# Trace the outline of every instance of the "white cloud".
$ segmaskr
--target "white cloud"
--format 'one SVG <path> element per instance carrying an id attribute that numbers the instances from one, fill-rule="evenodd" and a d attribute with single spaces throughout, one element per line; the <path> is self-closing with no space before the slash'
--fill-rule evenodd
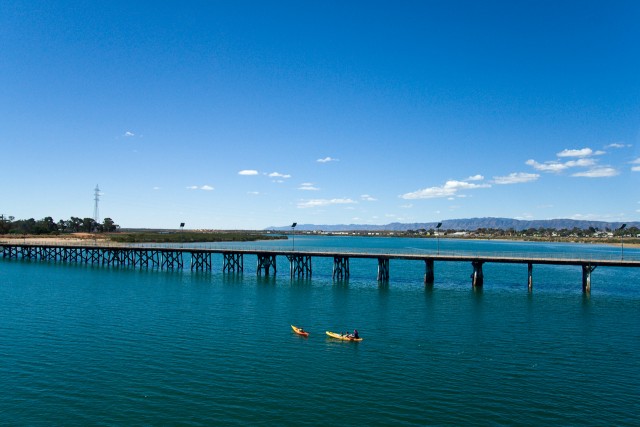
<path id="1" fill-rule="evenodd" d="M 364 194 L 360 196 L 361 200 L 366 201 L 377 201 L 377 199 L 369 195 L 365 194 Z"/>
<path id="2" fill-rule="evenodd" d="M 592 149 L 588 148 L 585 148 L 581 149 L 566 149 L 558 153 L 557 154 L 558 157 L 586 157 L 591 156 L 595 154 L 602 154 L 602 152 L 600 152 L 594 153 Z"/>
<path id="3" fill-rule="evenodd" d="M 128 131 L 126 131 L 123 136 L 126 137 L 132 137 L 136 135 L 132 132 Z"/>
<path id="4" fill-rule="evenodd" d="M 466 179 L 466 181 L 479 181 L 484 180 L 484 176 L 477 174 L 478 175 L 471 176 Z"/>
<path id="5" fill-rule="evenodd" d="M 612 143 L 605 146 L 604 148 L 620 148 L 631 147 L 631 145 L 629 144 L 616 143 Z"/>
<path id="6" fill-rule="evenodd" d="M 252 195 L 260 195 L 260 192 L 256 191 L 248 191 L 247 194 Z"/>
<path id="7" fill-rule="evenodd" d="M 349 198 L 336 198 L 332 199 L 313 199 L 305 201 L 300 201 L 297 206 L 300 208 L 311 208 L 328 206 L 335 205 L 355 204 L 357 202 Z"/>
<path id="8" fill-rule="evenodd" d="M 199 186 L 194 185 L 192 186 L 185 187 L 190 190 L 198 190 L 211 191 L 215 188 L 209 185 L 204 185 L 199 187 Z"/>
<path id="9" fill-rule="evenodd" d="M 631 169 L 631 171 L 636 172 L 640 172 L 640 166 L 633 166 Z"/>
<path id="10" fill-rule="evenodd" d="M 161 189 L 161 187 L 156 186 L 152 188 L 152 189 L 156 191 Z"/>
<path id="11" fill-rule="evenodd" d="M 556 161 L 548 161 L 542 164 L 532 159 L 527 160 L 525 163 L 526 164 L 533 167 L 534 169 L 545 172 L 559 173 L 569 168 L 576 167 L 589 167 L 595 165 L 596 163 L 595 159 L 585 158 L 581 158 L 577 160 L 571 160 L 563 163 Z"/>
<path id="12" fill-rule="evenodd" d="M 465 190 L 469 190 L 481 188 L 487 188 L 492 187 L 488 184 L 476 184 L 463 181 L 451 180 L 446 182 L 443 186 L 437 187 L 431 187 L 400 195 L 401 198 L 410 200 L 411 199 L 447 198 L 457 195 L 458 191 Z"/>
<path id="13" fill-rule="evenodd" d="M 528 159 L 525 163 L 526 164 L 533 167 L 535 169 L 541 171 L 558 173 L 568 168 L 565 164 L 554 161 L 550 162 L 540 163 L 532 159 Z"/>
<path id="14" fill-rule="evenodd" d="M 315 187 L 313 183 L 302 183 L 298 189 L 298 190 L 309 191 L 317 191 L 320 189 L 316 187 Z"/>
<path id="15" fill-rule="evenodd" d="M 248 176 L 253 176 L 258 175 L 258 171 L 256 170 L 242 170 L 238 172 L 239 175 Z"/>
<path id="16" fill-rule="evenodd" d="M 272 178 L 291 178 L 291 175 L 287 174 L 282 174 L 278 172 L 273 172 L 268 174 L 268 176 Z"/>
<path id="17" fill-rule="evenodd" d="M 596 161 L 593 159 L 582 158 L 577 160 L 572 161 L 568 161 L 564 164 L 568 167 L 588 167 L 592 166 L 596 164 Z"/>
<path id="18" fill-rule="evenodd" d="M 540 175 L 538 174 L 525 173 L 519 172 L 521 173 L 512 173 L 506 176 L 494 177 L 492 182 L 499 185 L 510 184 L 524 183 L 534 181 L 538 179 Z"/>
<path id="19" fill-rule="evenodd" d="M 339 161 L 339 159 L 335 159 L 331 157 L 324 157 L 326 158 L 317 159 L 317 162 L 322 163 L 335 162 Z"/>
<path id="20" fill-rule="evenodd" d="M 602 166 L 604 167 L 599 167 L 591 169 L 587 171 L 572 174 L 573 177 L 580 177 L 595 178 L 610 177 L 618 175 L 620 173 L 616 169 L 606 166 Z"/>
<path id="21" fill-rule="evenodd" d="M 404 204 L 406 205 L 401 205 L 400 208 L 407 209 L 409 209 L 413 207 L 413 204 Z"/>
<path id="22" fill-rule="evenodd" d="M 640 164 L 640 158 L 638 158 L 630 162 L 632 164 Z"/>

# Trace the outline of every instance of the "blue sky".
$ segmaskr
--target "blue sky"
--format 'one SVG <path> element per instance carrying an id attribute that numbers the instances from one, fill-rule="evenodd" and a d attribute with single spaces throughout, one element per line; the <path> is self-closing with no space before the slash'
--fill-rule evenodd
<path id="1" fill-rule="evenodd" d="M 93 216 L 93 187 L 101 186 L 100 217 L 110 217 L 123 227 L 176 227 L 184 221 L 187 228 L 254 229 L 298 223 L 333 224 L 379 224 L 490 216 L 526 219 L 566 218 L 623 221 L 640 219 L 640 4 L 634 1 L 574 1 L 234 2 L 185 1 L 179 2 L 50 2 L 4 0 L 0 5 L 0 213 L 22 218 Z"/>

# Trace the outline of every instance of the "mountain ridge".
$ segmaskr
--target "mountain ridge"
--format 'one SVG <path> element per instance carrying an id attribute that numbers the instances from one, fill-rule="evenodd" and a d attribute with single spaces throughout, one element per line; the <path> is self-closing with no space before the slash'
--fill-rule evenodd
<path id="1" fill-rule="evenodd" d="M 570 229 L 576 228 L 581 229 L 588 229 L 592 227 L 602 231 L 619 229 L 626 222 L 620 221 L 602 221 L 563 219 L 531 220 L 521 220 L 509 218 L 491 217 L 482 218 L 451 219 L 442 221 L 441 230 L 474 231 L 481 228 L 488 228 L 508 230 L 512 228 L 517 231 L 533 228 Z M 320 225 L 312 224 L 297 224 L 295 229 L 299 231 L 322 231 L 327 232 L 350 231 L 401 231 L 425 229 L 435 229 L 439 222 L 409 223 L 395 222 L 383 225 L 351 224 Z M 290 230 L 292 226 L 282 226 L 278 227 L 272 226 L 264 230 L 281 231 Z M 628 221 L 627 227 L 640 227 L 640 221 Z"/>

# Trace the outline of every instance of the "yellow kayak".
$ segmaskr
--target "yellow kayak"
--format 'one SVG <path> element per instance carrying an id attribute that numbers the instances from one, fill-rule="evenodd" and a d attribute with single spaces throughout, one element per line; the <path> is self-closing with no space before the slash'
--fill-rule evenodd
<path id="1" fill-rule="evenodd" d="M 345 335 L 332 332 L 326 330 L 326 334 L 331 337 L 334 338 L 341 340 L 350 341 L 356 341 L 358 342 L 363 340 L 363 338 L 355 338 L 349 335 Z"/>
<path id="2" fill-rule="evenodd" d="M 307 337 L 309 336 L 309 333 L 305 331 L 301 328 L 299 328 L 293 325 L 291 325 L 292 328 L 295 333 L 302 336 Z"/>

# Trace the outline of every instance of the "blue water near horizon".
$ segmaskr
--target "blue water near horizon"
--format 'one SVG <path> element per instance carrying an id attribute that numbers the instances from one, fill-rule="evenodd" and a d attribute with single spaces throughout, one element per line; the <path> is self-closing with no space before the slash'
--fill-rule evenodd
<path id="1" fill-rule="evenodd" d="M 569 266 L 534 266 L 534 292 L 527 292 L 527 265 L 484 265 L 485 287 L 473 290 L 470 281 L 471 266 L 467 263 L 435 263 L 435 285 L 423 286 L 423 263 L 392 261 L 389 283 L 376 282 L 376 260 L 351 260 L 351 279 L 340 282 L 331 281 L 332 259 L 314 259 L 312 279 L 290 279 L 286 258 L 279 257 L 276 277 L 256 277 L 255 258 L 246 257 L 244 275 L 221 274 L 221 259 L 214 258 L 214 272 L 165 271 L 0 259 L 0 419 L 4 425 L 213 425 L 541 425 L 638 425 L 640 382 L 640 273 L 636 268 L 598 268 L 593 272 L 591 295 L 581 293 L 581 268 Z M 440 239 L 440 251 L 543 252 L 616 255 L 621 248 L 607 246 L 448 241 Z M 433 239 L 323 238 L 296 236 L 296 248 L 351 248 L 359 250 L 433 250 Z M 357 328 L 365 340 L 359 343 L 342 342 L 326 338 L 325 330 L 340 331 Z M 305 327 L 312 334 L 306 340 L 292 333 L 290 323 Z M 243 247 L 283 247 L 283 241 L 237 244 Z M 638 256 L 638 249 L 624 249 L 631 256 Z"/>

